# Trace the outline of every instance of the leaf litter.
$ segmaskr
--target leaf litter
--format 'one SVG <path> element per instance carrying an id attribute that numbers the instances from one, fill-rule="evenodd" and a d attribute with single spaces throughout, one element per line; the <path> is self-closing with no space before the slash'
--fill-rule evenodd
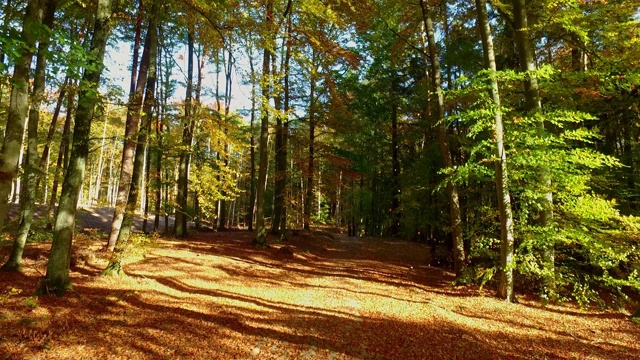
<path id="1" fill-rule="evenodd" d="M 74 245 L 74 250 L 86 260 L 72 268 L 71 276 L 75 289 L 63 298 L 32 296 L 46 268 L 47 244 L 29 244 L 22 274 L 0 273 L 0 359 L 291 359 L 623 359 L 640 358 L 640 329 L 623 314 L 615 311 L 582 310 L 569 304 L 544 306 L 526 296 L 517 304 L 506 304 L 491 293 L 472 286 L 452 287 L 453 274 L 445 270 L 428 266 L 429 249 L 424 244 L 391 240 L 355 238 L 321 232 L 303 233 L 264 250 L 251 247 L 252 233 L 238 231 L 215 233 L 198 233 L 185 240 L 159 238 L 140 255 L 132 256 L 124 267 L 128 277 L 97 276 L 106 265 L 106 256 L 99 254 L 103 242 L 83 239 Z M 10 247 L 0 248 L 0 258 L 6 258 Z"/>

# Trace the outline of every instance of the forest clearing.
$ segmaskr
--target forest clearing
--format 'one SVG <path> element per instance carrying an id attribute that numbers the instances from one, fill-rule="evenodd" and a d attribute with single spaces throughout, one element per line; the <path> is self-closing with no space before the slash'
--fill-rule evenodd
<path id="1" fill-rule="evenodd" d="M 126 259 L 127 278 L 97 276 L 108 263 L 99 250 L 103 242 L 85 235 L 73 246 L 77 262 L 70 271 L 75 290 L 63 298 L 33 295 L 46 268 L 48 244 L 30 244 L 25 256 L 24 273 L 0 275 L 0 359 L 178 359 L 182 358 L 219 359 L 630 359 L 640 357 L 640 330 L 626 315 L 616 311 L 581 310 L 572 304 L 543 306 L 532 295 L 518 297 L 519 304 L 509 304 L 495 297 L 495 291 L 474 286 L 453 287 L 454 274 L 446 270 L 429 266 L 429 247 L 424 244 L 399 240 L 349 237 L 318 230 L 293 236 L 286 242 L 274 242 L 270 249 L 257 249 L 251 245 L 252 234 L 245 231 L 195 233 L 189 240 L 155 238 Z M 5 256 L 8 246 L 0 247 L 0 257 Z"/>

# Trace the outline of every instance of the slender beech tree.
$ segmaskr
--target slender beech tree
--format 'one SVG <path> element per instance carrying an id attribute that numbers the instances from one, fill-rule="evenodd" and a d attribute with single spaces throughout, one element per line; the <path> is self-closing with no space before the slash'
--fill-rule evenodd
<path id="1" fill-rule="evenodd" d="M 248 52 L 250 71 L 250 77 L 252 81 L 251 96 L 250 132 L 250 195 L 247 214 L 248 218 L 248 230 L 253 232 L 254 217 L 256 206 L 255 207 L 256 199 L 256 177 L 255 144 L 255 132 L 254 128 L 256 111 L 256 73 L 253 61 L 253 54 L 250 47 Z"/>
<path id="2" fill-rule="evenodd" d="M 122 262 L 123 255 L 129 240 L 134 218 L 143 172 L 145 156 L 145 151 L 148 137 L 149 125 L 153 120 L 153 107 L 155 100 L 154 96 L 156 84 L 157 66 L 157 50 L 158 46 L 157 21 L 159 10 L 158 1 L 154 0 L 149 17 L 148 29 L 144 46 L 143 55 L 143 64 L 145 57 L 148 59 L 148 77 L 146 83 L 143 112 L 143 119 L 140 130 L 137 135 L 137 139 L 131 184 L 129 192 L 125 211 L 113 254 L 107 267 L 102 273 L 106 275 L 123 275 Z M 141 67 L 141 74 L 143 70 Z"/>
<path id="3" fill-rule="evenodd" d="M 495 108 L 494 116 L 495 124 L 494 134 L 496 145 L 497 162 L 495 166 L 496 170 L 496 184 L 501 230 L 501 273 L 498 291 L 498 296 L 511 302 L 514 298 L 513 287 L 513 256 L 514 248 L 513 217 L 512 213 L 506 152 L 504 144 L 504 135 L 498 79 L 496 74 L 497 69 L 492 35 L 487 10 L 486 0 L 476 0 L 477 22 L 482 41 L 485 66 L 489 71 L 491 99 Z"/>
<path id="4" fill-rule="evenodd" d="M 435 120 L 436 124 L 436 129 L 440 151 L 444 167 L 449 168 L 453 167 L 453 162 L 449 146 L 446 124 L 444 121 L 445 111 L 444 96 L 441 83 L 442 76 L 440 66 L 437 50 L 433 20 L 434 12 L 431 5 L 426 4 L 425 0 L 420 0 L 422 14 L 422 18 L 427 37 L 428 52 L 430 57 L 431 81 Z M 460 210 L 458 190 L 456 186 L 447 180 L 447 191 L 449 199 L 450 215 L 454 257 L 454 266 L 457 277 L 462 275 L 466 266 L 466 260 L 462 234 L 462 223 Z"/>
<path id="5" fill-rule="evenodd" d="M 104 57 L 106 45 L 112 29 L 112 23 L 111 18 L 114 0 L 98 0 L 96 13 L 88 60 L 81 83 L 73 133 L 73 144 L 70 158 L 63 184 L 53 234 L 53 240 L 46 273 L 41 292 L 53 292 L 60 297 L 71 285 L 69 277 L 69 270 L 71 255 L 71 248 L 75 223 L 75 218 L 80 190 L 85 176 L 85 169 L 87 158 L 89 154 L 90 130 L 96 104 L 98 100 L 98 88 L 104 65 Z"/>
<path id="6" fill-rule="evenodd" d="M 23 185 L 20 202 L 21 206 L 21 220 L 13 244 L 11 254 L 3 268 L 9 270 L 20 270 L 22 260 L 22 256 L 33 218 L 39 172 L 37 168 L 38 164 L 38 129 L 40 114 L 40 108 L 43 100 L 46 80 L 46 67 L 49 44 L 48 34 L 39 39 L 36 66 L 31 97 L 31 106 L 27 123 L 28 136 L 27 154 L 23 166 L 26 180 Z M 53 26 L 56 4 L 55 0 L 47 0 L 43 23 L 49 30 Z"/>
<path id="7" fill-rule="evenodd" d="M 192 102 L 193 88 L 193 82 L 194 40 L 194 33 L 193 29 L 189 29 L 187 34 L 188 50 L 187 81 L 184 111 L 182 142 L 182 147 L 180 152 L 178 174 L 178 188 L 176 200 L 175 222 L 174 231 L 176 237 L 186 237 L 187 233 L 187 214 L 186 214 L 188 195 L 188 176 L 189 166 L 193 136 L 193 121 L 192 114 L 193 106 Z"/>
<path id="8" fill-rule="evenodd" d="M 310 223 L 313 204 L 314 192 L 314 179 L 315 157 L 315 147 L 316 111 L 316 101 L 315 84 L 317 80 L 316 71 L 316 54 L 314 49 L 312 56 L 310 72 L 308 117 L 309 125 L 308 142 L 309 140 L 307 163 L 308 166 L 306 176 L 306 194 L 304 204 L 304 212 L 303 227 L 306 231 L 310 229 Z"/>
<path id="9" fill-rule="evenodd" d="M 53 138 L 56 131 L 57 124 L 60 113 L 70 82 L 69 76 L 67 76 L 64 81 L 62 85 L 60 86 L 60 90 L 56 104 L 52 118 L 48 131 L 43 150 L 40 160 L 39 164 L 39 168 L 45 172 L 37 178 L 37 193 L 39 190 L 41 181 L 43 177 L 46 179 L 48 174 L 47 164 L 49 157 L 51 149 L 51 143 L 53 142 Z"/>
<path id="10" fill-rule="evenodd" d="M 148 74 L 148 70 L 150 61 L 147 47 L 145 47 L 138 72 L 138 51 L 140 40 L 141 26 L 142 0 L 139 0 L 138 19 L 134 44 L 132 72 L 130 84 L 130 90 L 128 108 L 125 126 L 124 143 L 121 163 L 120 180 L 118 186 L 116 202 L 108 242 L 106 247 L 108 251 L 113 251 L 116 243 L 124 215 L 131 183 L 133 168 L 134 155 L 136 146 L 136 140 L 138 133 L 143 94 Z"/>
<path id="11" fill-rule="evenodd" d="M 269 99 L 271 95 L 271 59 L 273 50 L 275 45 L 273 39 L 274 23 L 273 0 L 267 0 L 265 16 L 266 26 L 266 34 L 264 35 L 263 64 L 261 85 L 262 89 L 261 122 L 259 144 L 259 164 L 258 179 L 256 199 L 256 226 L 257 234 L 255 242 L 258 247 L 264 247 L 267 245 L 266 240 L 266 229 L 264 215 L 264 209 L 268 163 L 269 108 Z"/>
<path id="12" fill-rule="evenodd" d="M 54 225 L 54 211 L 56 203 L 59 184 L 59 180 L 61 172 L 68 167 L 68 163 L 71 131 L 72 116 L 75 105 L 75 90 L 77 87 L 77 81 L 71 86 L 67 96 L 67 100 L 65 121 L 63 127 L 63 131 L 58 153 L 53 179 L 51 195 L 48 206 L 47 218 L 50 222 L 47 228 L 52 229 Z"/>
<path id="13" fill-rule="evenodd" d="M 527 15 L 527 4 L 526 0 L 513 0 L 513 10 L 515 34 L 515 41 L 520 63 L 521 71 L 526 72 L 526 76 L 524 84 L 525 96 L 525 110 L 532 116 L 540 116 L 542 111 L 538 82 L 536 73 L 535 52 L 535 48 L 530 37 L 530 26 Z M 539 183 L 546 188 L 541 196 L 540 203 L 541 209 L 538 214 L 537 223 L 543 229 L 549 226 L 553 218 L 553 195 L 551 191 L 551 179 L 548 168 L 543 165 L 539 171 Z M 543 279 L 544 291 L 547 295 L 554 292 L 554 280 L 555 266 L 554 243 L 549 239 L 545 244 L 543 250 L 543 261 L 546 273 Z M 538 128 L 539 136 L 544 136 L 544 122 L 541 117 L 538 121 Z"/>
<path id="14" fill-rule="evenodd" d="M 18 164 L 22 147 L 23 136 L 28 107 L 30 66 L 35 49 L 35 44 L 38 39 L 46 0 L 28 0 L 22 26 L 21 39 L 23 45 L 19 49 L 19 55 L 15 60 L 13 77 L 11 79 L 11 90 L 7 121 L 4 140 L 0 152 L 0 229 L 3 228 L 8 206 L 9 196 L 12 187 L 12 183 L 18 173 Z"/>
<path id="15" fill-rule="evenodd" d="M 286 202 L 287 196 L 287 181 L 288 177 L 287 170 L 287 152 L 289 132 L 289 127 L 290 97 L 290 64 L 292 53 L 292 11 L 290 11 L 288 15 L 286 34 L 286 45 L 284 64 L 284 78 L 283 80 L 284 84 L 283 88 L 284 94 L 284 111 L 283 118 L 284 118 L 281 136 L 282 136 L 281 153 L 281 162 L 283 165 L 282 171 L 283 181 L 283 203 L 280 222 L 280 231 L 282 232 L 286 230 L 287 226 L 287 206 Z M 289 3 L 289 8 L 291 5 L 291 0 Z"/>

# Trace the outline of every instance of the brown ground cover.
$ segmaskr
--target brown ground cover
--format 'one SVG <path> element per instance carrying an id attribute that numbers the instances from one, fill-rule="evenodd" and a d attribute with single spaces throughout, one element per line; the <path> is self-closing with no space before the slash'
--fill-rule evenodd
<path id="1" fill-rule="evenodd" d="M 268 249 L 257 249 L 251 246 L 252 234 L 245 232 L 231 231 L 220 233 L 201 233 L 184 240 L 158 238 L 144 250 L 132 253 L 125 267 L 129 277 L 115 278 L 97 276 L 107 262 L 98 252 L 103 243 L 82 235 L 74 246 L 76 263 L 71 272 L 74 289 L 63 298 L 32 296 L 45 269 L 49 244 L 30 244 L 26 253 L 25 270 L 20 274 L 0 273 L 0 359 L 178 359 L 547 359 L 564 358 L 587 359 L 640 359 L 640 328 L 619 312 L 583 311 L 569 305 L 543 307 L 535 300 L 521 299 L 519 304 L 509 305 L 495 298 L 492 291 L 483 292 L 474 287 L 452 287 L 452 273 L 427 266 L 428 248 L 420 244 L 393 240 L 359 239 L 319 232 L 303 233 Z M 0 260 L 6 260 L 9 245 L 0 248 Z"/>

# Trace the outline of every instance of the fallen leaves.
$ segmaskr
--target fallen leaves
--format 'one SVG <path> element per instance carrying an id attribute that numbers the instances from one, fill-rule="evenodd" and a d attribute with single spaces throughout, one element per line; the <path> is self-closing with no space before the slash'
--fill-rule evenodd
<path id="1" fill-rule="evenodd" d="M 129 276 L 122 278 L 96 276 L 106 264 L 105 258 L 87 255 L 72 272 L 72 280 L 78 296 L 71 294 L 64 298 L 43 297 L 28 304 L 46 262 L 38 255 L 46 251 L 46 245 L 30 245 L 25 273 L 0 275 L 0 353 L 2 358 L 69 359 L 81 357 L 113 359 L 124 358 L 149 359 L 163 358 L 252 359 L 418 359 L 436 358 L 483 359 L 577 358 L 584 359 L 616 359 L 637 357 L 640 352 L 638 327 L 619 313 L 598 311 L 580 311 L 570 306 L 541 306 L 536 301 L 524 299 L 518 305 L 509 305 L 491 296 L 481 296 L 475 287 L 453 288 L 452 274 L 426 265 L 428 249 L 417 243 L 326 236 L 312 233 L 293 237 L 286 244 L 258 250 L 251 246 L 252 234 L 242 232 L 197 235 L 187 240 L 160 239 L 141 257 L 130 259 L 125 268 Z M 87 240 L 78 247 L 98 251 L 100 244 Z"/>

